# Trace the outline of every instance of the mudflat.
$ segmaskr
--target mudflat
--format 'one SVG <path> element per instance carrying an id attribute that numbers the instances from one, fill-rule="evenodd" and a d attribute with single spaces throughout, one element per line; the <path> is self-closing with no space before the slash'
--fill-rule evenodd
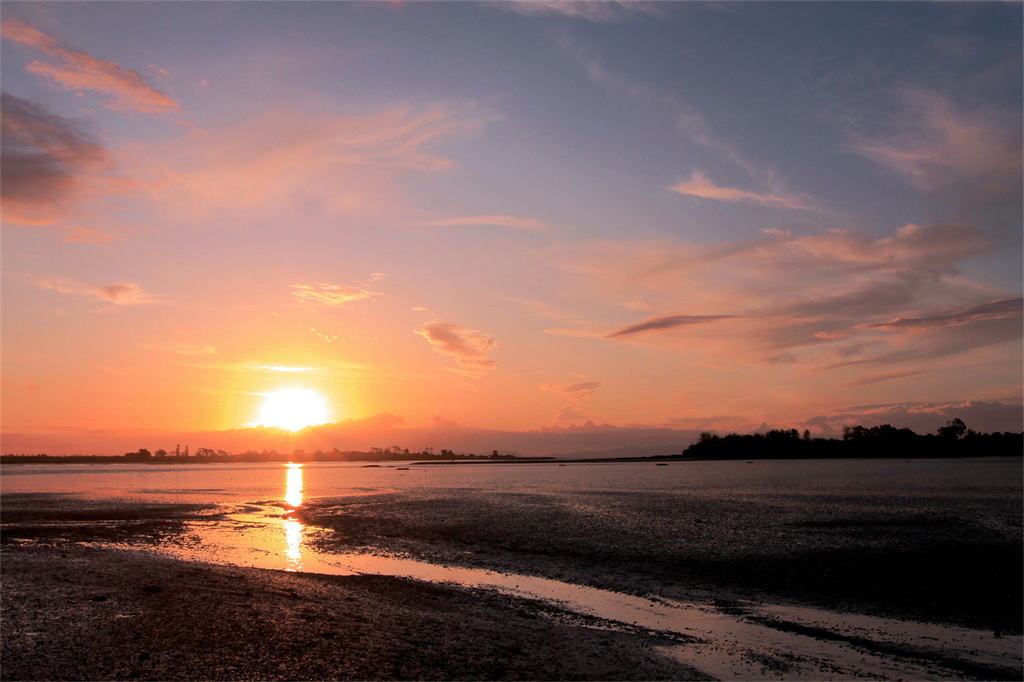
<path id="1" fill-rule="evenodd" d="M 329 576 L 184 561 L 144 550 L 190 546 L 196 521 L 228 523 L 222 509 L 200 505 L 124 502 L 47 494 L 6 494 L 1 497 L 2 679 L 704 679 L 712 676 L 770 679 L 813 678 L 1021 679 L 1021 501 L 1018 494 L 842 494 L 629 493 L 612 491 L 549 491 L 544 494 L 440 488 L 307 499 L 298 509 L 270 500 L 260 503 L 303 525 L 304 541 L 325 555 L 352 552 L 391 553 L 433 563 L 536 576 L 659 600 L 702 602 L 715 627 L 662 631 L 606 621 L 546 602 L 485 590 L 375 575 Z"/>
<path id="2" fill-rule="evenodd" d="M 369 546 L 437 563 L 525 573 L 637 595 L 654 594 L 683 601 L 698 597 L 713 600 L 736 598 L 806 604 L 838 611 L 934 622 L 1019 634 L 1024 624 L 1024 542 L 1020 496 L 813 494 L 779 491 L 756 497 L 681 492 L 636 494 L 616 491 L 577 491 L 543 494 L 447 489 L 367 495 L 310 501 L 296 512 L 305 523 L 329 529 L 313 540 L 325 553 Z"/>
<path id="3" fill-rule="evenodd" d="M 157 544 L 175 537 L 182 521 L 198 510 L 170 505 L 138 507 L 120 504 L 82 506 L 41 496 L 5 502 L 2 558 L 2 658 L 0 672 L 3 680 L 189 679 L 193 680 L 466 679 L 708 679 L 698 671 L 659 655 L 657 636 L 591 627 L 602 623 L 545 604 L 484 591 L 383 576 L 327 576 L 177 561 L 135 549 L 120 549 L 105 543 Z"/>

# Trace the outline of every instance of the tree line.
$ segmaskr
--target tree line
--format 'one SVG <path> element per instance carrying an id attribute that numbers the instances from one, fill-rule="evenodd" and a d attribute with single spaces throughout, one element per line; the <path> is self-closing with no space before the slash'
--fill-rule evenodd
<path id="1" fill-rule="evenodd" d="M 489 455 L 469 453 L 457 454 L 451 450 L 443 449 L 435 453 L 433 446 L 418 452 L 396 446 L 383 448 L 373 447 L 366 451 L 332 449 L 328 451 L 318 450 L 310 452 L 300 449 L 282 453 L 275 449 L 258 451 L 250 449 L 240 453 L 234 453 L 202 447 L 190 454 L 187 446 L 183 453 L 177 449 L 172 453 L 160 448 L 154 452 L 145 447 L 121 456 L 81 455 L 53 456 L 45 454 L 24 455 L 8 454 L 0 456 L 0 464 L 35 463 L 148 463 L 156 464 L 234 462 L 294 462 L 298 463 L 315 462 L 380 461 L 466 461 L 479 460 L 490 461 L 552 459 L 546 458 L 521 457 L 493 450 Z"/>
<path id="2" fill-rule="evenodd" d="M 1024 450 L 1024 433 L 978 433 L 968 428 L 962 420 L 955 418 L 936 430 L 934 434 L 918 434 L 907 428 L 897 428 L 887 424 L 871 427 L 844 425 L 842 438 L 812 438 L 808 430 L 776 430 L 746 435 L 730 434 L 723 437 L 704 431 L 697 441 L 683 451 L 682 457 L 698 459 L 787 459 L 870 458 L 926 458 L 1004 456 L 1020 456 Z"/>

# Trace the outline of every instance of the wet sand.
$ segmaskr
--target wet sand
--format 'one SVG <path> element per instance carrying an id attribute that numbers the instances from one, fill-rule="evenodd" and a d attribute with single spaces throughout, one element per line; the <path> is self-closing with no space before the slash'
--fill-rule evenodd
<path id="1" fill-rule="evenodd" d="M 710 618 L 725 624 L 688 635 L 626 626 L 572 613 L 556 604 L 483 590 L 374 575 L 329 576 L 193 563 L 110 546 L 188 546 L 191 522 L 215 517 L 223 511 L 183 505 L 135 505 L 43 495 L 4 495 L 2 501 L 2 679 L 703 679 L 710 676 L 773 679 L 837 679 L 869 674 L 887 679 L 1021 679 L 1020 520 L 1017 501 L 954 514 L 915 499 L 916 515 L 862 500 L 806 500 L 806 505 L 750 505 L 741 500 L 578 493 L 536 495 L 447 490 L 310 500 L 288 513 L 306 524 L 308 540 L 324 552 L 391 552 L 436 563 L 535 575 L 660 599 L 705 600 Z M 961 636 L 974 639 L 955 651 L 935 637 Z M 903 618 L 905 633 L 891 622 L 866 620 L 858 613 Z M 946 624 L 927 631 L 913 624 L 920 620 Z M 751 648 L 746 643 L 767 635 L 767 645 Z"/>
<path id="2" fill-rule="evenodd" d="M 810 605 L 845 612 L 937 622 L 1020 635 L 1024 621 L 1024 549 L 1020 498 L 891 499 L 867 495 L 827 496 L 773 494 L 753 500 L 730 496 L 571 491 L 544 495 L 447 489 L 309 501 L 296 515 L 305 522 L 330 529 L 315 540 L 324 552 L 373 547 L 440 564 L 469 566 L 535 575 L 637 595 L 654 594 L 683 601 L 698 597 L 726 602 L 735 598 Z"/>
<path id="3" fill-rule="evenodd" d="M 0 558 L 3 614 L 1 676 L 6 680 L 192 679 L 196 680 L 447 679 L 707 679 L 700 672 L 660 654 L 657 646 L 671 643 L 648 634 L 602 629 L 599 621 L 574 615 L 550 605 L 488 592 L 382 576 L 325 576 L 186 562 L 91 543 L 132 542 L 144 546 L 172 540 L 194 508 L 111 506 L 77 507 L 36 496 L 27 508 L 24 501 L 3 500 L 5 530 Z"/>

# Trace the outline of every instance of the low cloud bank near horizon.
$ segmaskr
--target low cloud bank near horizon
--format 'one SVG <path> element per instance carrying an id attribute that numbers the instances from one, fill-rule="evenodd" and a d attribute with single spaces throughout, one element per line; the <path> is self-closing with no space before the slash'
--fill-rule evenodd
<path id="1" fill-rule="evenodd" d="M 932 433 L 954 418 L 962 419 L 971 430 L 982 433 L 1024 431 L 1024 404 L 998 401 L 954 401 L 945 403 L 907 403 L 850 407 L 786 423 L 736 424 L 736 428 L 720 425 L 716 428 L 643 426 L 617 426 L 592 422 L 524 431 L 508 431 L 470 427 L 437 416 L 430 426 L 407 426 L 403 418 L 385 412 L 368 418 L 330 423 L 293 433 L 276 429 L 257 427 L 219 431 L 188 432 L 64 430 L 60 433 L 3 433 L 3 454 L 39 454 L 62 455 L 83 454 L 120 455 L 144 447 L 153 451 L 162 448 L 172 452 L 177 444 L 194 452 L 201 447 L 232 452 L 275 450 L 284 455 L 298 449 L 311 453 L 319 450 L 368 451 L 371 447 L 408 449 L 412 452 L 448 449 L 460 454 L 489 454 L 494 450 L 526 456 L 613 456 L 671 454 L 683 452 L 704 430 L 720 434 L 765 432 L 771 429 L 809 429 L 814 437 L 841 437 L 843 425 L 875 426 L 887 423 L 897 428 L 908 428 L 922 435 Z"/>

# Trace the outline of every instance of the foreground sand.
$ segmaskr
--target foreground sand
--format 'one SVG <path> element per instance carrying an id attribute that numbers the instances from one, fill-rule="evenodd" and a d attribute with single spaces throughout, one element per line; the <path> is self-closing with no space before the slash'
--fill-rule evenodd
<path id="1" fill-rule="evenodd" d="M 379 576 L 322 576 L 181 562 L 133 551 L 64 543 L 2 548 L 2 678 L 6 680 L 181 679 L 240 680 L 261 679 L 701 679 L 700 674 L 658 655 L 652 636 L 594 629 L 570 621 L 580 618 L 534 602 L 477 591 Z"/>

